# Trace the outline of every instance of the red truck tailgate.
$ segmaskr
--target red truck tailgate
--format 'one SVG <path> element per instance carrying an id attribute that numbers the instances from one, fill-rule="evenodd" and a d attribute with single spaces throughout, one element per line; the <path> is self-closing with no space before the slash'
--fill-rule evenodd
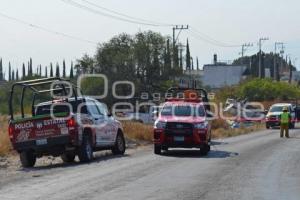
<path id="1" fill-rule="evenodd" d="M 67 135 L 69 131 L 68 129 L 67 122 L 65 119 L 52 119 L 52 118 L 48 116 L 49 117 L 35 117 L 37 118 L 26 119 L 18 121 L 18 120 L 11 122 L 10 129 L 11 127 L 13 132 L 11 140 L 15 143 L 24 142 L 32 140 L 40 140 L 59 136 L 63 135 Z"/>

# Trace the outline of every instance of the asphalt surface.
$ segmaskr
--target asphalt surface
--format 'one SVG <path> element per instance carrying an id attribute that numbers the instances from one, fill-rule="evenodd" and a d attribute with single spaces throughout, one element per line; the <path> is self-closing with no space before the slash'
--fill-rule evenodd
<path id="1" fill-rule="evenodd" d="M 267 130 L 248 135 L 215 141 L 211 151 L 207 157 L 200 157 L 198 151 L 184 150 L 173 150 L 162 156 L 154 155 L 150 146 L 139 150 L 130 150 L 125 156 L 117 157 L 111 155 L 97 156 L 96 160 L 89 164 L 74 164 L 70 165 L 58 164 L 47 167 L 41 166 L 28 170 L 20 170 L 21 178 L 13 178 L 0 186 L 0 200 L 12 199 L 25 200 L 46 199 L 81 200 L 88 199 L 103 200 L 108 199 L 127 200 L 164 199 L 176 199 L 195 200 L 203 199 L 216 200 L 220 199 L 241 200 L 247 199 L 264 200 L 277 200 L 300 199 L 300 130 L 291 130 L 291 138 L 279 139 L 279 130 Z"/>

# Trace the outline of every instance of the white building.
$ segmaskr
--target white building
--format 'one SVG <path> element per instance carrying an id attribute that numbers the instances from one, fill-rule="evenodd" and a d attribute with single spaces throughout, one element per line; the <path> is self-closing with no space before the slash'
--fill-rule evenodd
<path id="1" fill-rule="evenodd" d="M 240 65 L 234 65 L 220 64 L 216 64 L 208 65 L 204 65 L 203 69 L 204 73 L 202 82 L 204 86 L 208 86 L 213 89 L 218 89 L 227 86 L 231 86 L 239 84 L 240 82 L 246 78 L 249 73 L 247 69 L 247 66 Z"/>

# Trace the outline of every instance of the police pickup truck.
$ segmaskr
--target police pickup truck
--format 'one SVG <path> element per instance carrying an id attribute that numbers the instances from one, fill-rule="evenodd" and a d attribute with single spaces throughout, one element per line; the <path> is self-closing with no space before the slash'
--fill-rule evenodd
<path id="1" fill-rule="evenodd" d="M 73 162 L 76 154 L 81 162 L 90 162 L 93 158 L 93 152 L 99 150 L 112 150 L 112 154 L 124 154 L 126 146 L 121 123 L 113 118 L 109 113 L 105 105 L 92 98 L 82 96 L 80 97 L 76 95 L 77 88 L 70 83 L 65 84 L 66 81 L 59 78 L 46 78 L 44 79 L 33 80 L 14 83 L 12 86 L 9 104 L 10 113 L 9 130 L 9 135 L 13 148 L 19 153 L 21 162 L 23 167 L 34 167 L 37 158 L 47 155 L 60 156 L 64 162 Z M 32 115 L 28 116 L 24 114 L 24 98 L 26 91 L 30 91 L 32 95 L 31 114 Z M 19 117 L 14 116 L 15 109 L 12 102 L 15 102 L 16 90 L 22 91 L 20 96 L 21 106 L 21 110 L 15 113 L 21 113 Z M 65 96 L 61 98 L 57 97 L 49 101 L 44 101 L 41 103 L 36 103 L 37 97 L 41 97 L 41 99 L 45 99 L 46 93 L 52 93 L 57 95 L 61 93 Z M 57 85 L 51 88 L 46 89 L 45 85 L 51 85 Z M 66 97 L 70 92 L 74 95 L 71 97 Z"/>

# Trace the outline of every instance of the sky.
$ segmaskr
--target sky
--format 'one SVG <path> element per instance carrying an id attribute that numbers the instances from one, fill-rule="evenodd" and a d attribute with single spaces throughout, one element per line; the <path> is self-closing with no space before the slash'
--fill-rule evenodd
<path id="1" fill-rule="evenodd" d="M 274 51 L 274 42 L 285 42 L 285 51 L 300 70 L 300 0 L 294 0 L 208 0 L 97 0 L 87 0 L 90 2 L 102 7 L 134 17 L 165 24 L 190 25 L 191 29 L 182 31 L 178 39 L 184 44 L 188 38 L 190 42 L 191 54 L 194 58 L 198 57 L 200 65 L 212 63 L 213 54 L 217 53 L 219 60 L 232 60 L 240 56 L 241 47 L 236 45 L 247 43 L 254 43 L 252 47 L 244 54 L 249 55 L 258 51 L 258 41 L 262 36 L 270 39 L 264 42 L 262 49 L 267 52 Z M 172 37 L 172 26 L 149 26 L 122 21 L 99 14 L 99 12 L 105 12 L 98 7 L 88 6 L 98 11 L 98 14 L 84 9 L 73 6 L 66 0 L 0 0 L 0 56 L 3 60 L 4 70 L 8 72 L 8 62 L 10 61 L 13 68 L 21 68 L 23 62 L 27 63 L 31 56 L 33 60 L 33 65 L 49 66 L 50 62 L 61 64 L 64 58 L 69 67 L 71 61 L 75 61 L 86 53 L 92 56 L 95 54 L 97 43 L 105 42 L 114 36 L 124 32 L 134 34 L 140 31 L 152 30 Z M 36 25 L 48 30 L 69 35 L 78 39 L 67 37 L 20 23 L 20 21 Z M 72 0 L 78 3 L 88 5 L 83 0 Z M 18 19 L 19 22 L 11 19 Z M 3 15 L 10 17 L 9 19 Z"/>

